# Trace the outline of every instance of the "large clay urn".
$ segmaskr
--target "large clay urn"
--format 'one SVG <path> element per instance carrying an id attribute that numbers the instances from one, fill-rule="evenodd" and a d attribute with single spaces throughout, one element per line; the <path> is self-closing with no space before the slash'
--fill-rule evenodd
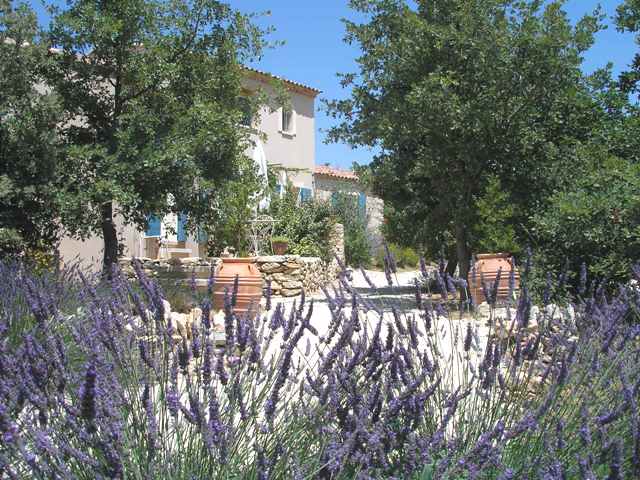
<path id="1" fill-rule="evenodd" d="M 500 272 L 500 280 L 498 285 L 497 298 L 497 302 L 503 302 L 507 300 L 509 295 L 509 280 L 512 269 L 515 269 L 514 275 L 515 281 L 515 290 L 517 293 L 520 278 L 518 270 L 514 266 L 514 261 L 512 256 L 507 253 L 492 253 L 488 254 L 480 254 L 476 255 L 475 268 L 471 269 L 468 275 L 468 282 L 470 293 L 476 305 L 478 305 L 486 301 L 482 285 L 482 279 L 490 290 L 495 282 L 499 270 Z"/>
<path id="2" fill-rule="evenodd" d="M 254 259 L 250 258 L 222 258 L 222 264 L 217 268 L 213 292 L 213 306 L 215 310 L 220 310 L 224 308 L 225 289 L 227 289 L 230 295 L 232 294 L 236 277 L 238 277 L 238 288 L 236 304 L 234 308 L 234 312 L 239 313 L 244 313 L 248 311 L 251 305 L 253 311 L 257 311 L 262 295 L 262 277 L 261 273 L 257 267 Z"/>

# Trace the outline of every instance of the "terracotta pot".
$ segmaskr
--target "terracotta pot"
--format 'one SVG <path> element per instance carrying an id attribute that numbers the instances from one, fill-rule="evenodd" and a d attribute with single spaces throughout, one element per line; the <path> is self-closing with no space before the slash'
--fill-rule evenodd
<path id="1" fill-rule="evenodd" d="M 220 310 L 224 309 L 225 288 L 232 295 L 236 275 L 238 278 L 238 288 L 236 305 L 234 309 L 235 313 L 246 313 L 251 305 L 253 311 L 257 311 L 262 295 L 262 275 L 255 263 L 255 259 L 251 258 L 222 258 L 222 264 L 217 268 L 213 292 L 213 306 L 215 310 Z"/>
<path id="2" fill-rule="evenodd" d="M 272 248 L 275 255 L 284 255 L 286 252 L 288 248 L 288 242 L 272 242 Z"/>
<path id="3" fill-rule="evenodd" d="M 514 267 L 513 257 L 507 253 L 495 253 L 491 254 L 480 254 L 476 255 L 475 270 L 475 276 L 472 268 L 468 275 L 469 292 L 477 305 L 487 301 L 484 294 L 482 286 L 482 280 L 491 288 L 495 282 L 498 271 L 501 271 L 497 295 L 497 302 L 503 302 L 508 299 L 509 291 L 509 280 L 511 271 Z M 515 269 L 515 291 L 518 291 L 520 277 L 517 269 Z"/>

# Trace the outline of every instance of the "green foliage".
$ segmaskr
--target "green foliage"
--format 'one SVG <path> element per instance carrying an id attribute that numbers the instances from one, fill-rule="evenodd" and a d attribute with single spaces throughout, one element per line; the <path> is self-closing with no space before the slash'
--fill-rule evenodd
<path id="1" fill-rule="evenodd" d="M 594 34 L 600 27 L 598 14 L 585 17 L 572 27 L 559 2 L 485 0 L 472 3 L 466 0 L 438 0 L 427 2 L 368 0 L 349 2 L 356 11 L 363 14 L 363 23 L 347 22 L 346 40 L 362 48 L 356 73 L 343 75 L 343 85 L 351 91 L 348 99 L 327 102 L 329 112 L 341 122 L 329 132 L 329 139 L 379 149 L 370 167 L 374 192 L 395 212 L 390 221 L 400 220 L 401 226 L 390 240 L 417 246 L 431 241 L 423 239 L 424 234 L 455 239 L 455 255 L 460 263 L 462 276 L 466 275 L 477 217 L 474 203 L 483 194 L 488 176 L 496 175 L 514 203 L 519 221 L 537 208 L 556 185 L 556 164 L 579 138 L 586 138 L 592 120 L 592 105 L 580 71 L 583 52 L 591 46 Z"/>
<path id="2" fill-rule="evenodd" d="M 252 217 L 256 197 L 258 182 L 252 161 L 245 157 L 238 162 L 238 169 L 241 174 L 239 178 L 231 178 L 226 182 L 221 184 L 217 192 L 212 210 L 206 215 L 211 215 L 211 219 L 205 224 L 200 226 L 202 232 L 207 234 L 209 254 L 213 256 L 219 255 L 225 248 L 230 246 L 234 248 L 236 252 L 244 252 L 248 251 L 249 225 L 247 221 Z M 190 220 L 195 223 L 194 219 Z"/>
<path id="3" fill-rule="evenodd" d="M 279 235 L 276 235 L 271 238 L 272 243 L 288 243 L 289 241 L 289 239 L 287 237 Z"/>
<path id="4" fill-rule="evenodd" d="M 335 222 L 331 207 L 325 202 L 320 202 L 313 199 L 298 204 L 298 190 L 289 185 L 282 198 L 274 198 L 271 203 L 270 213 L 276 221 L 273 232 L 275 236 L 284 236 L 289 240 L 288 253 L 305 256 L 316 256 L 328 260 L 330 256 L 329 242 L 332 229 Z"/>
<path id="5" fill-rule="evenodd" d="M 555 193 L 550 199 L 549 207 L 534 216 L 535 233 L 540 243 L 542 260 L 545 268 L 552 266 L 562 269 L 567 261 L 572 270 L 578 271 L 583 261 L 587 264 L 592 275 L 611 280 L 622 280 L 627 278 L 631 267 L 640 257 L 640 165 L 614 157 L 608 157 L 606 152 L 587 151 L 586 155 L 593 159 L 584 172 L 574 172 L 576 180 L 568 190 Z"/>
<path id="6" fill-rule="evenodd" d="M 420 256 L 412 247 L 402 247 L 395 243 L 389 243 L 387 246 L 391 254 L 395 260 L 397 266 L 401 268 L 406 268 L 413 269 L 418 267 Z M 377 267 L 382 268 L 384 267 L 385 250 L 381 248 L 376 253 L 375 262 Z"/>
<path id="7" fill-rule="evenodd" d="M 371 249 L 367 233 L 367 214 L 358 206 L 358 197 L 347 193 L 336 192 L 332 197 L 331 201 L 334 213 L 338 222 L 342 224 L 344 229 L 345 258 L 348 265 L 355 266 L 368 266 L 371 262 Z"/>
<path id="8" fill-rule="evenodd" d="M 113 220 L 116 213 L 126 222 L 145 228 L 148 214 L 186 213 L 190 220 L 188 227 L 193 232 L 199 224 L 213 231 L 223 229 L 223 237 L 234 237 L 226 230 L 236 227 L 245 210 L 229 200 L 237 192 L 230 192 L 229 184 L 240 187 L 239 199 L 250 197 L 244 189 L 250 186 L 252 177 L 246 178 L 245 150 L 250 146 L 251 129 L 238 127 L 246 113 L 246 103 L 241 100 L 242 64 L 259 55 L 263 48 L 263 31 L 254 25 L 251 18 L 216 0 L 187 1 L 131 0 L 100 2 L 72 0 L 63 11 L 55 12 L 45 40 L 59 49 L 46 73 L 47 82 L 60 97 L 67 117 L 83 120 L 64 123 L 58 132 L 66 143 L 67 162 L 62 179 L 65 183 L 63 216 L 66 228 L 75 235 L 101 234 L 105 241 L 105 267 L 117 258 L 117 239 Z M 219 226 L 231 218 L 230 226 Z"/>
<path id="9" fill-rule="evenodd" d="M 43 82 L 42 71 L 49 62 L 46 46 L 38 43 L 38 28 L 35 14 L 25 3 L 12 9 L 11 2 L 0 0 L 0 225 L 2 229 L 0 244 L 0 253 L 17 253 L 27 248 L 53 249 L 59 230 L 59 205 L 57 176 L 59 172 L 60 142 L 55 133 L 57 124 L 63 120 L 56 96 L 42 88 Z"/>
<path id="10" fill-rule="evenodd" d="M 633 32 L 638 34 L 637 41 L 640 42 L 640 0 L 625 0 L 617 7 L 616 24 L 619 31 L 628 32 Z M 630 70 L 623 73 L 620 78 L 620 84 L 623 90 L 627 93 L 632 92 L 639 93 L 640 77 L 640 53 L 636 53 Z"/>
<path id="11" fill-rule="evenodd" d="M 504 252 L 518 254 L 522 251 L 516 240 L 516 233 L 513 225 L 515 210 L 508 193 L 502 187 L 498 177 L 493 175 L 488 178 L 485 190 L 475 203 L 475 207 L 478 218 L 473 233 L 473 239 L 474 251 L 478 253 L 491 253 Z"/>
<path id="12" fill-rule="evenodd" d="M 400 255 L 402 266 L 408 268 L 415 268 L 419 265 L 420 257 L 418 254 L 413 248 L 409 247 L 404 247 L 401 251 Z"/>
<path id="13" fill-rule="evenodd" d="M 14 256 L 18 255 L 25 250 L 24 240 L 20 234 L 16 230 L 12 228 L 0 227 L 0 256 Z"/>

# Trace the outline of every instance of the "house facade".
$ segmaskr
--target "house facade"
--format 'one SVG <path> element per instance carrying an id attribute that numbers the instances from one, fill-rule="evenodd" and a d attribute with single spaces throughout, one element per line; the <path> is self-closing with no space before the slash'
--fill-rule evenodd
<path id="1" fill-rule="evenodd" d="M 247 154 L 259 163 L 274 167 L 284 167 L 287 173 L 278 180 L 284 185 L 290 183 L 299 190 L 302 198 L 312 198 L 313 192 L 315 157 L 315 100 L 320 90 L 257 70 L 246 68 L 243 89 L 248 96 L 259 91 L 265 93 L 271 98 L 276 98 L 272 85 L 274 80 L 280 81 L 288 91 L 289 105 L 276 108 L 272 105 L 261 110 L 255 119 L 248 119 L 251 127 L 262 134 L 253 136 L 255 146 Z M 202 239 L 188 233 L 185 228 L 186 219 L 182 215 L 170 214 L 161 218 L 151 217 L 147 229 L 143 232 L 115 217 L 119 241 L 122 246 L 124 256 L 156 258 L 204 256 L 206 252 L 205 243 Z M 103 241 L 98 235 L 82 241 L 67 237 L 62 239 L 59 248 L 61 259 L 65 262 L 79 261 L 88 266 L 100 267 L 103 254 Z"/>
<path id="2" fill-rule="evenodd" d="M 278 182 L 282 187 L 291 183 L 299 192 L 299 198 L 303 201 L 310 198 L 329 201 L 334 193 L 341 192 L 357 196 L 360 207 L 366 212 L 368 237 L 373 252 L 383 244 L 380 229 L 382 222 L 382 201 L 368 193 L 362 186 L 353 172 L 315 165 L 315 100 L 320 90 L 257 70 L 246 68 L 243 89 L 246 95 L 262 92 L 273 98 L 278 97 L 272 86 L 275 79 L 287 89 L 290 104 L 277 108 L 273 105 L 263 108 L 254 119 L 247 118 L 245 126 L 259 133 L 252 138 L 254 145 L 248 154 L 265 173 L 270 168 L 280 170 Z M 130 257 L 164 258 L 181 257 L 206 257 L 206 240 L 188 232 L 185 227 L 186 217 L 179 214 L 170 214 L 161 218 L 150 216 L 147 229 L 141 232 L 134 226 L 126 224 L 116 215 L 115 221 L 123 256 Z M 95 236 L 82 241 L 71 238 L 63 238 L 58 249 L 63 262 L 78 262 L 100 269 L 103 256 L 103 241 L 101 237 Z"/>

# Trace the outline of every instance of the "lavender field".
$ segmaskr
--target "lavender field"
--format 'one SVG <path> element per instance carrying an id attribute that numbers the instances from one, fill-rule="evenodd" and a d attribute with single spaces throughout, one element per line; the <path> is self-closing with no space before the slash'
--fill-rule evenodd
<path id="1" fill-rule="evenodd" d="M 583 277 L 580 294 L 571 299 L 574 316 L 556 316 L 534 306 L 524 284 L 506 319 L 491 315 L 485 339 L 479 338 L 470 315 L 471 305 L 457 301 L 456 292 L 465 282 L 436 273 L 444 295 L 433 295 L 421 288 L 415 290 L 415 305 L 406 312 L 391 304 L 374 303 L 350 287 L 348 270 L 325 292 L 331 318 L 322 332 L 312 323 L 314 300 L 301 299 L 286 308 L 268 295 L 259 314 L 234 315 L 234 292 L 228 292 L 224 315 L 225 343 L 215 342 L 207 295 L 202 295 L 202 322 L 192 322 L 189 332 L 179 333 L 165 314 L 162 288 L 141 274 L 134 283 L 117 274 L 110 282 L 86 277 L 72 270 L 37 276 L 18 263 L 4 263 L 2 268 L 0 379 L 1 478 L 61 478 L 414 479 L 484 479 L 637 478 L 640 473 L 639 368 L 638 290 L 621 287 L 611 294 Z M 563 275 L 548 284 L 544 302 L 562 289 Z M 493 285 L 485 286 L 491 299 Z"/>

